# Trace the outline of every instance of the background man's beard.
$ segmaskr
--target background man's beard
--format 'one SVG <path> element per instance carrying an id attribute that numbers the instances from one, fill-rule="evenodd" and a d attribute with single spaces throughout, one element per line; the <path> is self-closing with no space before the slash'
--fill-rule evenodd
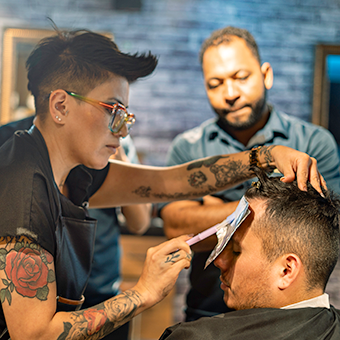
<path id="1" fill-rule="evenodd" d="M 252 108 L 252 111 L 247 121 L 239 122 L 231 122 L 227 120 L 227 116 L 228 114 L 229 113 L 224 110 L 217 110 L 213 108 L 213 109 L 217 114 L 220 118 L 219 122 L 226 130 L 242 131 L 246 130 L 252 127 L 258 122 L 260 121 L 262 117 L 265 110 L 266 104 L 266 93 L 256 104 L 254 108 Z"/>

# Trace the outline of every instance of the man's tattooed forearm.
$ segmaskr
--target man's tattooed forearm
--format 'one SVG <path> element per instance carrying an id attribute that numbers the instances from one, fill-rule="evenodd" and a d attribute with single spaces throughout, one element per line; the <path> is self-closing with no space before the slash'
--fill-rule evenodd
<path id="1" fill-rule="evenodd" d="M 129 290 L 121 294 L 92 308 L 87 309 L 80 311 L 71 313 L 71 322 L 64 322 L 64 331 L 58 338 L 58 340 L 69 340 L 75 338 L 97 340 L 110 333 L 131 319 L 135 314 L 136 310 L 142 303 L 139 293 L 133 290 Z"/>
<path id="2" fill-rule="evenodd" d="M 201 168 L 202 166 L 207 167 L 209 167 L 214 164 L 219 160 L 223 158 L 229 158 L 229 156 L 225 156 L 220 155 L 216 156 L 213 156 L 206 159 L 193 162 L 188 165 L 187 170 L 191 170 L 197 168 Z"/>

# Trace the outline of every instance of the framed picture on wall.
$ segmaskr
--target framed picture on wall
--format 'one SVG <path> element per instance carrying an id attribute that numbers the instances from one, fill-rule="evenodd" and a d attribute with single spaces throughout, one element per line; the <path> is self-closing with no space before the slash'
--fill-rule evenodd
<path id="1" fill-rule="evenodd" d="M 5 124 L 10 121 L 20 119 L 26 117 L 34 112 L 34 103 L 33 98 L 27 89 L 27 74 L 25 66 L 26 60 L 36 44 L 43 38 L 55 34 L 54 30 L 27 29 L 15 28 L 8 28 L 4 31 L 2 53 L 2 69 L 1 92 L 0 124 Z"/>
<path id="2" fill-rule="evenodd" d="M 0 119 L 0 126 L 14 120 L 22 119 L 34 113 L 34 102 L 33 97 L 27 89 L 27 73 L 25 65 L 28 57 L 38 42 L 42 39 L 56 34 L 55 30 L 15 28 L 8 28 L 4 31 L 2 53 L 2 65 L 1 94 Z M 113 39 L 113 34 L 106 32 L 100 32 L 111 39 Z"/>
<path id="3" fill-rule="evenodd" d="M 321 44 L 316 46 L 315 57 L 314 87 L 313 94 L 313 107 L 312 122 L 322 126 L 329 130 L 334 136 L 339 146 L 340 144 L 340 45 L 333 45 Z"/>

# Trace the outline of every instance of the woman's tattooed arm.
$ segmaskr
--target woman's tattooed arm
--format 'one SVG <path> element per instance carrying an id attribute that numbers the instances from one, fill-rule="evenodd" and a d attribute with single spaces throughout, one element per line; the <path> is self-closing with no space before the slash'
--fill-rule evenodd
<path id="1" fill-rule="evenodd" d="M 185 169 L 178 168 L 179 173 L 175 180 L 186 178 L 186 182 L 189 186 L 181 185 L 171 185 L 164 191 L 157 191 L 156 186 L 141 186 L 131 192 L 135 195 L 148 198 L 152 201 L 177 200 L 183 200 L 198 197 L 202 197 L 231 187 L 254 177 L 254 173 L 250 168 L 250 161 L 249 157 L 251 151 L 247 150 L 236 154 L 223 155 L 208 157 L 204 159 L 196 160 L 186 164 Z M 264 146 L 259 149 L 258 153 L 259 161 L 262 167 L 271 172 L 276 166 L 278 156 L 274 158 L 272 152 L 277 146 L 273 145 L 271 146 Z M 173 189 L 181 187 L 182 191 L 173 191 Z M 288 150 L 283 150 L 286 156 Z M 287 160 L 287 164 L 291 163 L 291 160 Z M 279 148 L 290 149 L 281 146 Z M 292 152 L 297 152 L 291 148 Z"/>
<path id="2" fill-rule="evenodd" d="M 19 306 L 17 298 L 22 299 L 22 304 L 31 303 L 32 310 L 39 308 L 51 308 L 54 310 L 44 309 L 52 318 L 55 313 L 55 303 L 49 303 L 53 301 L 52 290 L 55 295 L 55 290 L 51 288 L 51 284 L 56 284 L 56 280 L 53 262 L 53 256 L 37 244 L 26 237 L 21 236 L 17 237 L 0 237 L 0 272 L 1 276 L 0 299 L 6 316 Z M 57 336 L 57 340 L 68 339 L 99 339 L 108 334 L 128 321 L 135 315 L 136 309 L 142 305 L 142 300 L 139 292 L 135 290 L 129 290 L 94 307 L 74 312 L 64 313 L 65 321 L 62 321 L 63 325 L 63 332 Z M 31 313 L 29 308 L 24 310 L 20 309 L 14 313 L 18 314 L 26 312 Z M 25 326 L 27 337 L 31 338 L 27 329 L 29 329 Z M 11 320 L 6 317 L 6 321 L 11 324 Z M 39 304 L 39 302 L 49 304 L 47 305 Z M 10 326 L 8 331 L 13 332 Z M 36 313 L 32 313 L 32 319 L 34 316 Z M 56 296 L 53 297 L 55 302 Z M 15 332 L 12 336 L 16 336 Z"/>
<path id="3" fill-rule="evenodd" d="M 141 197 L 146 197 L 152 200 L 179 200 L 188 199 L 196 197 L 202 197 L 218 191 L 222 189 L 239 183 L 249 178 L 251 178 L 252 174 L 249 169 L 249 150 L 243 153 L 242 158 L 233 155 L 217 156 L 209 157 L 205 159 L 194 161 L 188 164 L 185 169 L 184 176 L 186 176 L 188 185 L 186 191 L 164 192 L 157 192 L 150 186 L 141 186 L 132 192 Z"/>
<path id="4" fill-rule="evenodd" d="M 133 318 L 136 310 L 142 303 L 140 294 L 134 290 L 129 290 L 121 294 L 91 308 L 71 313 L 70 322 L 64 322 L 64 330 L 57 340 L 86 339 L 97 340 L 108 334 Z"/>

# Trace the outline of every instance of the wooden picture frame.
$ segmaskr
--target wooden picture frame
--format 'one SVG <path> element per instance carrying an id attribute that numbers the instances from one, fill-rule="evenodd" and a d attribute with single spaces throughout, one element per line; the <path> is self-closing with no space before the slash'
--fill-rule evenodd
<path id="1" fill-rule="evenodd" d="M 26 59 L 37 43 L 44 38 L 55 34 L 54 30 L 15 28 L 7 28 L 4 32 L 3 38 L 2 69 L 1 94 L 0 125 L 5 124 L 13 120 L 20 119 L 33 113 L 32 106 L 28 102 L 32 103 L 32 99 L 27 88 L 27 79 L 25 65 Z"/>
<path id="2" fill-rule="evenodd" d="M 55 30 L 39 29 L 13 28 L 8 28 L 4 31 L 3 40 L 2 69 L 1 92 L 0 121 L 0 126 L 11 121 L 24 118 L 34 113 L 34 107 L 33 98 L 27 88 L 27 72 L 25 66 L 26 60 L 31 52 L 40 40 L 46 37 L 56 34 Z M 109 32 L 98 32 L 109 38 L 113 40 L 113 34 Z"/>
<path id="3" fill-rule="evenodd" d="M 312 123 L 322 126 L 329 130 L 329 104 L 330 92 L 329 94 L 330 85 L 327 74 L 327 55 L 340 55 L 340 45 L 334 45 L 320 44 L 316 46 L 315 55 L 314 83 L 313 96 L 313 102 Z"/>

